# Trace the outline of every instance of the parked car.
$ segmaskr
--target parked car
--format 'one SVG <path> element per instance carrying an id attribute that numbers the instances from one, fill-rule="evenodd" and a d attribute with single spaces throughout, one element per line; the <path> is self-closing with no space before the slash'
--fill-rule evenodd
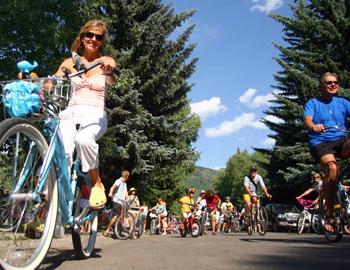
<path id="1" fill-rule="evenodd" d="M 301 211 L 294 205 L 290 204 L 270 203 L 272 204 L 267 204 L 265 207 L 267 211 L 268 217 L 268 222 L 269 228 L 273 230 L 271 231 L 277 232 L 283 230 L 287 230 L 296 229 L 297 225 L 297 221 L 300 213 Z"/>

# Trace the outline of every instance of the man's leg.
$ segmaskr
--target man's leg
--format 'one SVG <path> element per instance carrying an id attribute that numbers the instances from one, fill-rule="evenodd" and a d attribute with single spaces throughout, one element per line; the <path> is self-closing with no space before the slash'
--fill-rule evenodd
<path id="1" fill-rule="evenodd" d="M 320 160 L 321 165 L 325 171 L 325 176 L 323 180 L 323 184 L 322 188 L 325 200 L 325 208 L 326 218 L 328 222 L 331 217 L 332 219 L 336 189 L 336 184 L 339 172 L 338 165 L 335 156 L 332 154 L 327 154 L 323 156 L 322 156 Z M 326 228 L 328 230 L 332 230 L 331 226 L 327 225 Z"/>

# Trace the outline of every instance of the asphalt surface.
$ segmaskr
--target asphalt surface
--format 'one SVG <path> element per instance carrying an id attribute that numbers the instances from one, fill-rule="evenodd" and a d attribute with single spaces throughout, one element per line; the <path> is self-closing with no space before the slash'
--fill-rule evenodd
<path id="1" fill-rule="evenodd" d="M 188 237 L 183 238 L 179 235 L 154 236 L 144 235 L 138 240 L 116 240 L 110 237 L 106 238 L 99 233 L 95 248 L 95 252 L 91 258 L 84 260 L 78 260 L 74 257 L 70 234 L 61 239 L 54 239 L 47 257 L 39 269 L 79 270 L 86 269 L 100 270 L 104 269 L 133 270 L 137 269 L 144 270 L 171 270 L 179 269 L 184 270 L 191 269 L 212 270 L 257 269 L 261 270 L 268 269 L 289 269 L 293 270 L 310 269 L 326 270 L 335 269 L 350 269 L 350 237 L 345 235 L 340 243 L 328 243 L 323 235 L 308 234 L 298 235 L 294 233 L 274 233 L 268 232 L 264 237 L 257 234 L 250 236 L 242 232 L 235 234 L 223 234 L 219 233 L 215 236 L 210 234 L 197 238 Z"/>

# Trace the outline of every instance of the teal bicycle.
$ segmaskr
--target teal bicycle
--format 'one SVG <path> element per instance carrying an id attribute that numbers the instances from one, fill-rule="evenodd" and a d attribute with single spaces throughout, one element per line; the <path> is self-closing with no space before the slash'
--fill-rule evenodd
<path id="1" fill-rule="evenodd" d="M 77 257 L 82 259 L 90 257 L 94 249 L 96 239 L 98 222 L 98 211 L 89 208 L 88 201 L 91 184 L 88 176 L 81 172 L 79 159 L 75 159 L 70 173 L 62 141 L 60 135 L 58 113 L 67 105 L 71 92 L 74 88 L 69 78 L 79 75 L 102 63 L 98 63 L 73 74 L 67 74 L 67 78 L 50 78 L 28 79 L 28 83 L 38 88 L 42 102 L 40 112 L 34 113 L 29 118 L 8 118 L 0 123 L 0 201 L 1 205 L 0 214 L 0 266 L 6 270 L 21 270 L 35 269 L 42 263 L 50 247 L 55 232 L 56 224 L 70 225 L 74 251 Z M 4 98 L 4 89 L 9 82 L 0 82 Z"/>

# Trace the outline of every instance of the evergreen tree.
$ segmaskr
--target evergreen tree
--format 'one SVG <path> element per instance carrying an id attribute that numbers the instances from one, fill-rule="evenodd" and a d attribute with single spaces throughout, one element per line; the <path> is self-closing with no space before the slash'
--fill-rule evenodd
<path id="1" fill-rule="evenodd" d="M 309 153 L 307 132 L 303 126 L 303 107 L 308 99 L 319 96 L 318 79 L 322 74 L 329 71 L 338 73 L 342 78 L 341 82 L 344 88 L 349 88 L 350 82 L 349 66 L 350 62 L 349 50 L 350 40 L 349 32 L 350 20 L 350 3 L 346 0 L 315 0 L 305 1 L 296 1 L 292 7 L 292 18 L 273 14 L 273 18 L 284 26 L 284 36 L 287 46 L 274 45 L 280 50 L 280 55 L 275 59 L 283 69 L 274 76 L 277 83 L 275 87 L 278 91 L 274 105 L 266 111 L 266 115 L 271 115 L 283 120 L 282 123 L 274 123 L 267 120 L 263 122 L 274 132 L 269 136 L 277 141 L 273 150 L 257 149 L 261 152 L 270 153 L 270 162 L 266 165 L 273 190 L 274 199 L 288 201 L 293 200 L 298 193 L 310 185 L 309 179 L 311 170 L 320 170 Z M 342 90 L 340 95 L 345 94 Z"/>
<path id="2" fill-rule="evenodd" d="M 153 202 L 157 196 L 162 196 L 169 201 L 179 196 L 183 189 L 183 182 L 188 172 L 193 171 L 197 154 L 190 144 L 197 139 L 197 132 L 200 126 L 199 119 L 191 113 L 187 94 L 191 88 L 187 81 L 194 72 L 197 59 L 189 59 L 195 46 L 187 43 L 193 29 L 193 25 L 176 37 L 172 36 L 176 28 L 193 15 L 193 11 L 175 14 L 171 6 L 166 6 L 158 0 L 137 1 L 115 0 L 89 1 L 84 12 L 92 18 L 101 18 L 107 22 L 111 38 L 111 51 L 117 60 L 121 75 L 116 86 L 110 92 L 107 102 L 109 117 L 109 128 L 101 143 L 102 172 L 105 178 L 110 180 L 118 176 L 121 170 L 125 168 L 130 170 L 134 174 L 128 186 L 134 185 L 139 188 L 142 199 Z"/>

